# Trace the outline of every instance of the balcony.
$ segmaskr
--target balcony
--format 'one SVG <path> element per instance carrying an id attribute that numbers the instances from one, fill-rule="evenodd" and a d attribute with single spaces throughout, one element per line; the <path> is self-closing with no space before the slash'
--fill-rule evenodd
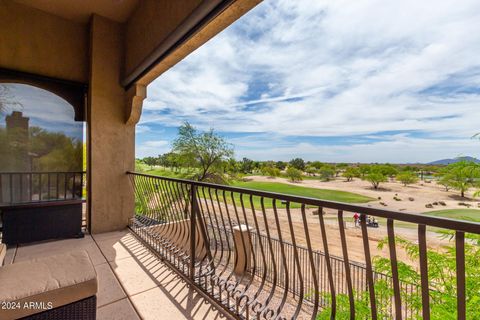
<path id="1" fill-rule="evenodd" d="M 226 311 L 229 317 L 244 319 L 311 318 L 430 319 L 433 305 L 444 299 L 454 299 L 452 314 L 459 319 L 467 319 L 467 302 L 475 292 L 466 289 L 465 248 L 475 244 L 470 240 L 466 240 L 466 234 L 480 234 L 480 224 L 401 212 L 396 212 L 346 204 L 191 181 L 159 177 L 136 173 L 128 173 L 135 190 L 136 200 L 136 212 L 129 225 L 131 232 L 160 259 L 214 304 Z M 453 279 L 454 288 L 447 288 L 436 280 L 429 279 L 429 259 L 432 246 L 445 249 L 450 245 L 455 251 L 454 273 L 445 275 Z M 408 265 L 420 275 L 416 281 L 406 281 L 398 270 Z M 377 229 L 367 227 L 367 215 L 387 224 Z M 355 213 L 361 214 L 360 228 L 356 228 L 346 219 Z M 375 270 L 374 262 L 377 257 L 389 262 L 382 270 Z M 415 251 L 416 261 L 407 262 L 407 251 Z M 450 235 L 451 239 L 439 237 L 439 232 Z M 376 245 L 385 243 L 385 251 Z M 405 224 L 414 228 L 405 230 Z M 409 247 L 402 246 L 406 242 L 410 243 Z"/>

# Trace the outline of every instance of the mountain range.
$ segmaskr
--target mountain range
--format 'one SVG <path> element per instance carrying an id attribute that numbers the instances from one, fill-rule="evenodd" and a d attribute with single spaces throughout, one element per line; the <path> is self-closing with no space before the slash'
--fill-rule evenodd
<path id="1" fill-rule="evenodd" d="M 476 158 L 468 156 L 462 156 L 464 157 L 459 157 L 451 159 L 444 159 L 438 160 L 431 162 L 427 163 L 430 165 L 446 165 L 454 163 L 461 161 L 468 161 L 478 163 L 480 163 L 480 160 Z"/>

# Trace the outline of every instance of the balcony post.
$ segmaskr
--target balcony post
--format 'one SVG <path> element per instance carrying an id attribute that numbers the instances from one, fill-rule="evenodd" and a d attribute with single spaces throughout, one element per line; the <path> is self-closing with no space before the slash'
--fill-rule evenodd
<path id="1" fill-rule="evenodd" d="M 250 239 L 248 235 L 249 229 L 247 225 L 240 225 L 233 227 L 234 244 L 235 252 L 235 262 L 234 273 L 238 276 L 242 276 L 246 271 L 250 269 L 251 265 L 251 244 Z"/>

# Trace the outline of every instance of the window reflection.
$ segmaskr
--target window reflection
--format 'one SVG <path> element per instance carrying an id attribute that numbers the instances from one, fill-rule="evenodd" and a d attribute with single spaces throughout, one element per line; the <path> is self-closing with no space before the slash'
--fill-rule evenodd
<path id="1" fill-rule="evenodd" d="M 39 88 L 22 84 L 9 83 L 0 85 L 0 202 L 17 202 L 62 199 L 82 197 L 84 177 L 73 174 L 84 171 L 84 162 L 83 123 L 74 121 L 74 109 L 70 104 L 55 94 Z M 44 174 L 48 172 L 54 174 Z"/>

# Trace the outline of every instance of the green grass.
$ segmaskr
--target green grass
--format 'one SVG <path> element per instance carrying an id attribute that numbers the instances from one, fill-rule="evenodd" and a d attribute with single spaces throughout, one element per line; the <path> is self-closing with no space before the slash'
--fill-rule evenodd
<path id="1" fill-rule="evenodd" d="M 259 182 L 249 181 L 245 182 L 241 181 L 237 181 L 231 184 L 233 186 L 257 190 L 306 197 L 324 200 L 335 201 L 349 203 L 364 203 L 375 200 L 375 199 L 358 194 L 343 191 L 324 189 L 312 188 L 292 185 L 283 183 L 273 182 Z M 260 200 L 254 198 L 254 205 L 260 207 Z M 266 208 L 271 207 L 270 201 L 265 203 Z M 292 207 L 299 207 L 298 203 L 293 205 Z M 240 197 L 236 197 L 235 202 L 236 200 Z"/>
<path id="2" fill-rule="evenodd" d="M 152 169 L 148 167 L 141 171 L 141 172 L 146 174 L 157 175 L 155 176 L 174 178 L 187 179 L 194 175 L 194 172 L 182 168 L 177 170 L 173 170 L 169 168 L 155 167 Z"/>
<path id="3" fill-rule="evenodd" d="M 435 216 L 455 219 L 462 220 L 466 220 L 480 222 L 480 210 L 474 209 L 447 209 L 445 210 L 438 210 L 436 211 L 424 212 L 424 214 L 429 215 Z"/>

